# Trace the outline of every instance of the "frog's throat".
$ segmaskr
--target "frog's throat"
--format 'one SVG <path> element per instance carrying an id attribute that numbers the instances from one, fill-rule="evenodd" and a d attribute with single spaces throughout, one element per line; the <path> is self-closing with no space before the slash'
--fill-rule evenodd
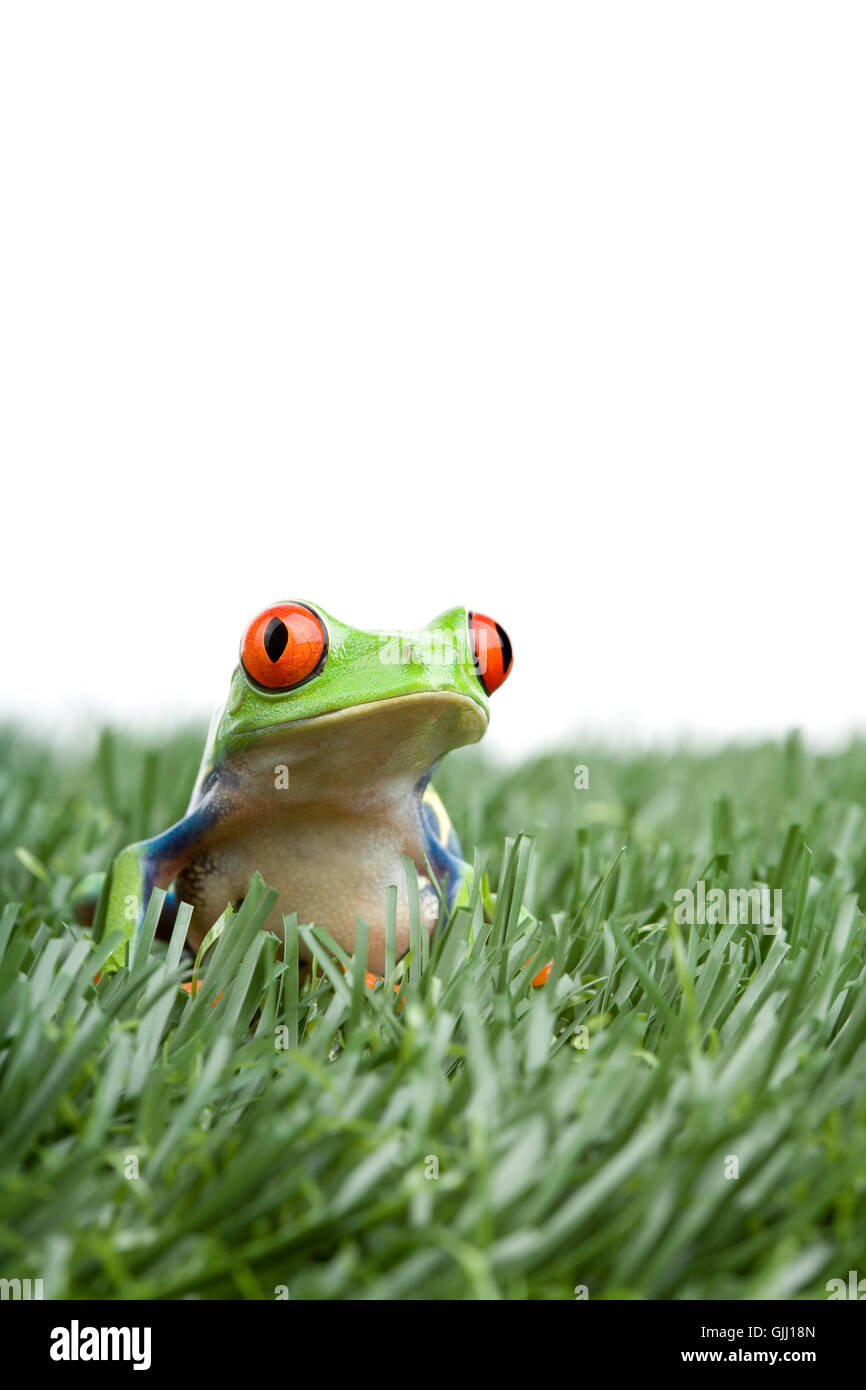
<path id="1" fill-rule="evenodd" d="M 300 762 L 312 764 L 344 758 L 348 764 L 363 762 L 370 769 L 378 759 L 383 770 L 395 763 L 425 771 L 448 750 L 480 741 L 489 723 L 486 710 L 469 696 L 453 691 L 425 691 L 384 698 L 296 720 L 233 730 L 223 746 L 229 757 L 280 753 L 281 759 L 289 764 Z"/>

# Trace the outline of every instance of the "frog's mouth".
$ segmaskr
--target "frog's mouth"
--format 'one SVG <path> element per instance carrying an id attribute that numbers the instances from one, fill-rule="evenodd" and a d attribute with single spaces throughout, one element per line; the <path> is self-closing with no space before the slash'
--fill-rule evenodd
<path id="1" fill-rule="evenodd" d="M 321 792 L 330 784 L 370 785 L 404 776 L 414 780 L 426 773 L 447 751 L 481 740 L 489 720 L 482 706 L 467 695 L 451 691 L 427 691 L 388 697 L 297 720 L 237 731 L 232 739 L 234 760 L 250 765 L 262 764 L 273 773 L 274 765 L 286 764 L 297 794 L 307 785 Z"/>

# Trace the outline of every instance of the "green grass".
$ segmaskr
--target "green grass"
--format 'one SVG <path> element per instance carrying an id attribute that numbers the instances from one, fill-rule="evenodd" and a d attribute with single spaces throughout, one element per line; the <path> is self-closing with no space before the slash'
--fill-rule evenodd
<path id="1" fill-rule="evenodd" d="M 322 939 L 300 924 L 322 964 L 298 996 L 295 971 L 276 959 L 275 940 L 257 928 L 270 900 L 259 884 L 202 961 L 202 992 L 191 1000 L 176 985 L 191 974 L 177 938 L 93 987 L 98 954 L 70 921 L 70 887 L 127 842 L 162 828 L 183 812 L 200 750 L 199 733 L 145 743 L 104 735 L 98 750 L 64 755 L 9 729 L 0 740 L 0 855 L 4 912 L 0 935 L 0 1277 L 43 1277 L 46 1297 L 272 1298 L 280 1285 L 294 1298 L 573 1298 L 579 1284 L 594 1298 L 824 1298 L 826 1280 L 866 1268 L 866 744 L 816 758 L 797 741 L 703 753 L 616 753 L 580 748 L 499 770 L 473 751 L 447 758 L 436 782 L 465 843 L 486 860 L 497 904 L 489 922 L 479 894 L 436 940 L 370 993 L 354 965 L 344 975 Z M 673 926 L 673 893 L 702 879 L 719 886 L 782 888 L 785 929 L 775 937 L 752 926 Z M 547 985 L 531 988 L 528 957 L 555 962 Z M 590 789 L 574 790 L 574 763 L 589 764 Z"/>

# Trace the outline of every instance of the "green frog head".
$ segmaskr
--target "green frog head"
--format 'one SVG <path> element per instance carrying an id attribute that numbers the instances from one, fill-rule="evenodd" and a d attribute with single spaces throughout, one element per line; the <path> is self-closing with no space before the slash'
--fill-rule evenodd
<path id="1" fill-rule="evenodd" d="M 459 607 L 450 608 L 422 629 L 408 632 L 367 631 L 346 625 L 307 601 L 283 601 L 264 609 L 248 626 L 241 641 L 240 660 L 232 676 L 228 699 L 213 724 L 202 771 L 266 741 L 305 751 L 313 744 L 321 750 L 325 729 L 340 730 L 340 746 L 350 735 L 368 745 L 372 724 L 381 725 L 381 738 L 398 735 L 409 759 L 428 766 L 448 748 L 479 740 L 488 726 L 489 696 L 507 678 L 512 662 L 511 644 L 503 628 L 488 616 Z"/>

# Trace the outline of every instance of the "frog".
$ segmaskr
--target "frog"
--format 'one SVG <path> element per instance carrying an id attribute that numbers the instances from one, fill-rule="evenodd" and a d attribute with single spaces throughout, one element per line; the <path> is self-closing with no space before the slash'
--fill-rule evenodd
<path id="1" fill-rule="evenodd" d="M 489 725 L 490 698 L 510 674 L 514 652 L 504 627 L 485 614 L 457 605 L 416 631 L 370 631 L 346 625 L 310 601 L 292 599 L 269 604 L 245 628 L 225 703 L 215 711 L 185 816 L 162 832 L 127 846 L 115 857 L 103 884 L 101 936 L 120 930 L 124 937 L 105 969 L 120 968 L 129 942 L 134 953 L 152 890 L 166 890 L 165 919 L 183 902 L 192 906 L 185 945 L 194 952 L 227 908 L 238 910 L 255 873 L 277 892 L 277 901 L 262 927 L 283 940 L 283 914 L 296 912 L 298 922 L 323 927 L 348 955 L 354 951 L 359 918 L 369 925 L 367 968 L 380 976 L 385 970 L 387 889 L 397 886 L 396 959 L 410 946 L 410 893 L 404 856 L 415 866 L 421 924 L 431 939 L 443 911 L 452 911 L 473 873 L 431 778 L 444 754 L 479 741 Z M 301 941 L 298 960 L 302 972 L 310 966 L 308 947 Z"/>

